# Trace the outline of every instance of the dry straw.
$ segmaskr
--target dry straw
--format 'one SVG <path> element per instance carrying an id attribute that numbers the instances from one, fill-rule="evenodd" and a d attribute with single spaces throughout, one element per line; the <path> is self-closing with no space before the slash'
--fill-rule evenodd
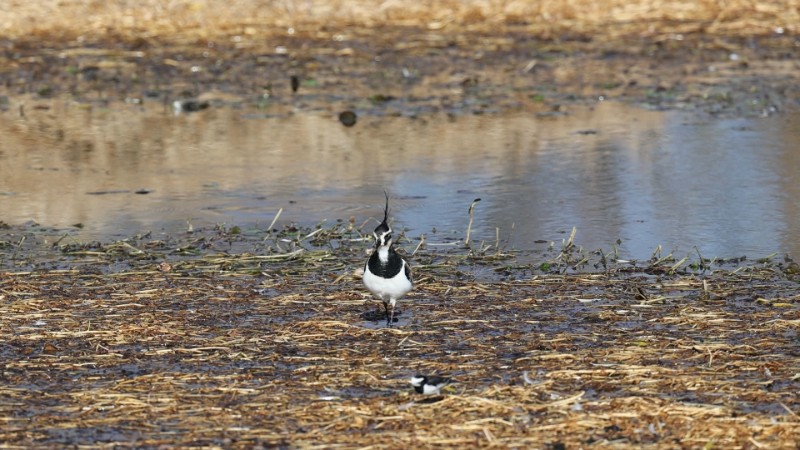
<path id="1" fill-rule="evenodd" d="M 548 273 L 518 261 L 515 253 L 482 254 L 453 247 L 419 248 L 413 259 L 418 286 L 403 305 L 401 325 L 390 329 L 364 319 L 365 313 L 378 309 L 356 276 L 368 246 L 357 231 L 342 226 L 322 229 L 306 240 L 313 230 L 285 231 L 251 241 L 261 253 L 186 255 L 187 243 L 132 240 L 122 245 L 95 246 L 91 252 L 67 245 L 60 259 L 67 270 L 33 271 L 11 270 L 0 274 L 0 352 L 3 381 L 0 385 L 0 441 L 8 448 L 79 446 L 87 448 L 180 446 L 210 448 L 294 447 L 299 448 L 631 447 L 676 448 L 794 448 L 800 439 L 800 359 L 796 353 L 800 313 L 797 285 L 773 263 L 692 271 L 669 260 L 643 266 L 612 263 L 597 273 L 579 273 L 562 262 L 586 260 L 578 246 L 551 255 Z M 457 381 L 455 389 L 433 400 L 416 396 L 406 380 L 415 373 L 448 375 Z M 128 269 L 109 272 L 111 262 Z"/>
<path id="2" fill-rule="evenodd" d="M 254 0 L 230 3 L 221 8 L 218 2 L 210 0 L 158 0 L 101 2 L 81 0 L 55 2 L 39 1 L 15 2 L 0 8 L 0 23 L 7 37 L 48 36 L 89 40 L 108 38 L 136 39 L 193 37 L 216 38 L 227 35 L 261 36 L 278 32 L 284 34 L 289 27 L 299 31 L 339 28 L 351 30 L 355 27 L 411 26 L 446 32 L 481 31 L 498 31 L 498 27 L 526 27 L 532 32 L 546 34 L 567 30 L 611 35 L 651 33 L 664 31 L 721 33 L 749 35 L 771 33 L 780 28 L 789 33 L 795 32 L 800 19 L 800 8 L 797 0 L 752 1 L 739 0 L 671 1 L 642 0 L 636 1 L 612 0 L 495 1 L 489 0 L 450 0 L 411 3 L 397 0 L 376 1 L 364 0 L 313 0 L 309 1 L 275 0 Z"/>

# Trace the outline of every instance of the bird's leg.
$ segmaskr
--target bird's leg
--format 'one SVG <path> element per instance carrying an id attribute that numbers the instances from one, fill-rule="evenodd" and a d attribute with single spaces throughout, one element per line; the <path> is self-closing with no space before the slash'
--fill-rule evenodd
<path id="1" fill-rule="evenodd" d="M 385 315 L 387 319 L 387 326 L 391 326 L 390 312 L 389 311 L 387 302 L 385 302 L 383 303 L 385 311 Z"/>
<path id="2" fill-rule="evenodd" d="M 389 317 L 390 323 L 390 327 L 393 322 L 393 318 L 395 311 L 395 305 L 396 304 L 392 303 L 391 308 L 390 319 Z"/>

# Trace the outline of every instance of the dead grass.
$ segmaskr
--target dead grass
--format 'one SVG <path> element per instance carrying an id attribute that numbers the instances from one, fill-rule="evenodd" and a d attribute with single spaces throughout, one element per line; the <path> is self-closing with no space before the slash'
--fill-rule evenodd
<path id="1" fill-rule="evenodd" d="M 0 2 L 0 24 L 6 52 L 0 55 L 0 96 L 33 95 L 36 100 L 69 97 L 71 101 L 85 102 L 114 100 L 171 102 L 188 97 L 201 97 L 214 106 L 233 103 L 267 106 L 351 109 L 356 102 L 368 99 L 370 109 L 403 108 L 400 114 L 423 114 L 435 111 L 488 113 L 522 108 L 546 114 L 564 112 L 565 105 L 611 98 L 650 107 L 706 111 L 719 116 L 768 116 L 796 108 L 795 36 L 800 19 L 799 0 L 770 1 L 586 1 L 560 0 L 549 2 L 455 0 L 427 3 L 352 1 L 262 1 L 234 2 L 224 8 L 209 0 L 186 0 L 21 2 Z M 301 102 L 296 102 L 289 83 L 291 75 L 299 77 Z"/>
<path id="2" fill-rule="evenodd" d="M 361 317 L 377 306 L 364 291 L 354 270 L 361 265 L 366 244 L 356 240 L 326 251 L 323 240 L 343 236 L 326 229 L 305 240 L 306 232 L 270 237 L 261 254 L 219 254 L 162 260 L 146 242 L 100 247 L 89 253 L 67 246 L 74 269 L 0 273 L 0 356 L 3 362 L 0 387 L 0 440 L 8 447 L 79 445 L 88 448 L 135 446 L 354 448 L 576 447 L 729 448 L 794 448 L 800 437 L 800 356 L 797 351 L 800 310 L 796 283 L 769 261 L 746 267 L 676 272 L 674 262 L 661 258 L 640 269 L 616 264 L 599 273 L 547 274 L 513 263 L 513 254 L 421 250 L 414 256 L 418 288 L 401 304 L 403 325 L 388 330 Z M 452 376 L 458 384 L 439 401 L 427 402 L 413 394 L 406 379 L 417 372 Z M 130 257 L 132 268 L 106 274 L 108 263 Z M 474 276 L 487 269 L 508 272 L 493 281 Z M 550 261 L 557 269 L 570 255 L 568 248 Z M 316 238 L 319 249 L 298 247 Z"/>
<path id="3" fill-rule="evenodd" d="M 13 0 L 0 7 L 1 24 L 6 37 L 23 38 L 34 36 L 45 38 L 55 37 L 93 41 L 109 38 L 137 39 L 189 37 L 204 38 L 238 35 L 255 38 L 276 33 L 284 34 L 290 26 L 298 30 L 341 29 L 356 27 L 414 26 L 457 33 L 468 30 L 497 31 L 498 27 L 510 26 L 526 28 L 533 34 L 548 35 L 565 31 L 618 36 L 625 34 L 656 34 L 664 32 L 695 32 L 748 35 L 769 34 L 780 28 L 787 33 L 795 33 L 800 22 L 800 2 L 793 0 L 754 1 L 746 0 L 662 1 L 584 0 L 526 1 L 482 0 L 421 2 L 352 0 L 304 1 L 280 0 L 257 0 L 229 3 L 223 9 L 218 2 L 207 0 L 176 0 L 114 1 L 70 0 L 57 2 Z"/>

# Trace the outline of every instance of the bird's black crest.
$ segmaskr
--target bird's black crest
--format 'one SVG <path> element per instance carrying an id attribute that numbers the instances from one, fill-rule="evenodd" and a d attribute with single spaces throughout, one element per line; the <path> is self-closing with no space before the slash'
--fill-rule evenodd
<path id="1" fill-rule="evenodd" d="M 384 218 L 383 222 L 388 224 L 388 220 L 389 204 L 389 200 L 388 191 L 384 190 L 386 201 L 385 205 Z"/>
<path id="2" fill-rule="evenodd" d="M 386 199 L 384 214 L 384 219 L 380 224 L 374 231 L 377 237 L 388 232 L 392 230 L 391 229 L 388 224 L 389 201 L 388 192 L 384 191 Z"/>

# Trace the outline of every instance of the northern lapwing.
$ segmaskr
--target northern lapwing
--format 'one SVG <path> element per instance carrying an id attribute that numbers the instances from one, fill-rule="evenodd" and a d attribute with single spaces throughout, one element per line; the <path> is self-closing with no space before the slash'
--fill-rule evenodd
<path id="1" fill-rule="evenodd" d="M 374 249 L 364 268 L 363 281 L 368 290 L 380 299 L 383 303 L 387 321 L 387 326 L 391 326 L 394 320 L 396 302 L 412 289 L 411 271 L 407 262 L 397 253 L 393 247 L 392 230 L 388 223 L 389 201 L 388 193 L 385 192 L 386 202 L 383 221 L 373 232 L 376 241 Z"/>
<path id="2" fill-rule="evenodd" d="M 425 395 L 439 394 L 441 390 L 452 383 L 452 380 L 444 377 L 434 376 L 429 377 L 420 375 L 414 375 L 410 380 L 411 385 L 412 385 L 417 393 Z"/>

